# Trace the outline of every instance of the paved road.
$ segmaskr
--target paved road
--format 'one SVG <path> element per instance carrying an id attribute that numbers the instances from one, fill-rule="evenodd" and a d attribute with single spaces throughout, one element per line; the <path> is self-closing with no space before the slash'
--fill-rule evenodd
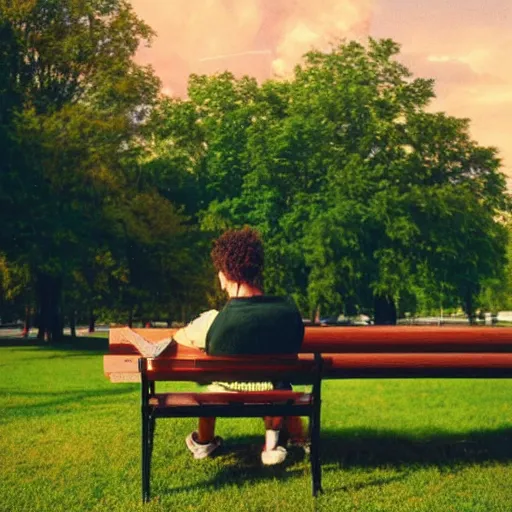
<path id="1" fill-rule="evenodd" d="M 0 338 L 22 338 L 22 328 L 0 328 Z M 77 336 L 88 336 L 88 326 L 77 326 L 76 330 Z M 32 339 L 37 337 L 38 328 L 31 328 L 29 334 L 27 338 Z M 106 332 L 109 330 L 109 326 L 99 326 L 96 328 L 96 332 Z M 70 334 L 70 329 L 65 327 L 64 332 L 65 336 Z"/>

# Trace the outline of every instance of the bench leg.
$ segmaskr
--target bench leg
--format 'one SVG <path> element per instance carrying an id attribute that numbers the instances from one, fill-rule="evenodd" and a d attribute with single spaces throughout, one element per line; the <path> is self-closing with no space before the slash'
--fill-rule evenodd
<path id="1" fill-rule="evenodd" d="M 153 446 L 154 434 L 156 426 L 156 424 L 155 419 L 153 415 L 150 415 L 149 419 L 149 423 L 148 427 L 149 431 L 149 437 L 148 441 L 149 447 L 149 467 L 151 467 L 151 463 L 153 450 Z"/>
<path id="2" fill-rule="evenodd" d="M 142 500 L 144 503 L 149 502 L 150 496 L 150 469 L 151 457 L 150 424 L 149 411 L 143 407 L 142 416 Z"/>
<path id="3" fill-rule="evenodd" d="M 312 493 L 315 498 L 318 494 L 318 493 L 323 491 L 321 485 L 321 467 L 319 455 L 320 433 L 320 419 L 315 412 L 311 418 L 311 444 L 310 457 L 312 477 Z"/>
<path id="4" fill-rule="evenodd" d="M 323 491 L 321 484 L 320 444 L 321 409 L 321 381 L 319 378 L 313 387 L 313 407 L 310 419 L 310 430 L 311 448 L 310 455 L 312 478 L 312 493 L 314 497 L 317 497 L 318 493 Z"/>
<path id="5" fill-rule="evenodd" d="M 149 502 L 150 498 L 150 483 L 151 461 L 155 423 L 155 419 L 151 412 L 149 404 L 149 398 L 150 394 L 154 394 L 155 389 L 154 382 L 148 382 L 143 372 L 142 375 L 142 400 L 141 407 L 142 431 L 141 462 L 142 466 L 141 470 L 142 474 L 142 499 L 143 503 Z"/>
<path id="6" fill-rule="evenodd" d="M 148 490 L 149 488 L 149 482 L 151 471 L 151 465 L 153 450 L 153 446 L 154 434 L 156 425 L 154 413 L 150 413 L 147 418 L 148 422 Z M 149 389 L 150 395 L 155 395 L 155 382 L 151 381 L 149 384 Z M 149 500 L 149 493 L 148 498 Z"/>
<path id="7" fill-rule="evenodd" d="M 149 502 L 150 498 L 150 486 L 151 464 L 153 448 L 153 443 L 155 427 L 155 418 L 151 415 L 143 412 L 142 427 L 142 499 L 144 503 Z"/>

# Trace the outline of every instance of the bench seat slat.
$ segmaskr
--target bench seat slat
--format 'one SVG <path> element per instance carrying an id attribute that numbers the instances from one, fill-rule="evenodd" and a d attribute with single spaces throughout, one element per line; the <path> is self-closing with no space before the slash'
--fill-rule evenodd
<path id="1" fill-rule="evenodd" d="M 147 359 L 147 378 L 152 381 L 163 381 L 186 380 L 205 383 L 215 381 L 227 381 L 260 382 L 280 380 L 294 383 L 311 382 L 316 372 L 316 363 L 311 355 L 301 359 L 296 356 L 241 356 L 237 357 L 231 356 L 211 356 L 203 355 L 199 358 L 191 359 L 181 359 L 160 357 Z"/>
<path id="2" fill-rule="evenodd" d="M 400 354 L 395 353 L 383 354 L 360 354 L 325 354 L 326 358 L 333 363 L 328 370 L 347 369 L 384 368 L 392 369 L 409 368 L 486 368 L 507 369 L 512 370 L 512 354 L 496 353 L 422 353 Z"/>
<path id="3" fill-rule="evenodd" d="M 255 403 L 264 404 L 289 402 L 292 404 L 306 404 L 311 402 L 311 395 L 308 393 L 304 393 L 289 391 L 267 391 L 263 392 L 222 392 L 188 393 L 184 392 L 176 393 L 158 393 L 152 396 L 149 401 L 150 406 L 162 408 L 167 407 L 210 404 L 242 404 L 240 405 Z"/>

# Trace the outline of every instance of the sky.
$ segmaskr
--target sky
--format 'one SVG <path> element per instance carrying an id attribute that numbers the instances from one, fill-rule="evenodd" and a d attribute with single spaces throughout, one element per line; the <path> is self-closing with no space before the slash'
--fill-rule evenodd
<path id="1" fill-rule="evenodd" d="M 453 116 L 471 119 L 471 134 L 480 145 L 498 147 L 510 191 L 512 184 L 512 0 L 131 0 L 135 10 L 158 34 L 150 48 L 140 48 L 137 58 L 140 63 L 151 64 L 162 81 L 166 94 L 185 96 L 188 74 L 193 73 L 212 73 L 228 69 L 237 75 L 249 74 L 261 80 L 277 76 L 287 76 L 309 48 L 328 49 L 331 42 L 342 38 L 364 40 L 368 37 L 391 38 L 401 44 L 400 60 L 417 76 L 436 79 L 436 98 L 430 107 L 431 111 L 444 111 Z"/>

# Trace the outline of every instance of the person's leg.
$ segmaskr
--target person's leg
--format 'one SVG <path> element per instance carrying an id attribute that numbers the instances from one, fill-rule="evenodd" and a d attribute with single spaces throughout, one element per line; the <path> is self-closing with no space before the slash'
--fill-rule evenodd
<path id="1" fill-rule="evenodd" d="M 201 417 L 198 422 L 197 441 L 201 444 L 205 444 L 210 443 L 214 439 L 215 435 L 215 427 L 216 417 Z"/>
<path id="2" fill-rule="evenodd" d="M 284 446 L 279 445 L 279 441 L 280 433 L 283 427 L 283 417 L 263 417 L 266 429 L 265 438 L 265 446 L 261 454 L 261 459 L 264 465 L 272 465 L 282 463 L 286 458 L 287 452 Z"/>
<path id="3" fill-rule="evenodd" d="M 161 353 L 172 343 L 173 339 L 172 337 L 161 341 L 157 343 L 153 343 L 148 341 L 129 327 L 117 329 L 116 335 L 120 337 L 124 341 L 134 345 L 144 357 L 157 357 Z"/>
<path id="4" fill-rule="evenodd" d="M 273 450 L 277 447 L 281 429 L 283 428 L 283 417 L 267 417 L 269 416 L 263 418 L 265 426 L 266 431 L 265 440 L 265 450 L 269 451 Z"/>
<path id="5" fill-rule="evenodd" d="M 215 436 L 215 422 L 216 418 L 200 417 L 198 424 L 198 431 L 190 433 L 186 439 L 186 444 L 188 448 L 193 454 L 195 459 L 200 459 L 205 458 L 212 454 L 222 443 L 222 439 L 218 436 Z"/>
<path id="6" fill-rule="evenodd" d="M 296 444 L 302 445 L 306 443 L 307 439 L 303 423 L 302 418 L 298 416 L 284 417 L 283 427 L 281 433 L 279 444 L 285 443 L 282 445 L 285 446 L 289 439 L 289 441 Z"/>
<path id="7" fill-rule="evenodd" d="M 273 446 L 278 445 L 285 447 L 290 440 L 292 443 L 303 444 L 306 442 L 306 437 L 302 420 L 299 416 L 292 416 L 288 417 L 265 417 L 264 419 L 266 431 L 278 432 L 278 441 L 270 446 L 267 441 L 267 449 L 273 449 Z"/>
<path id="8" fill-rule="evenodd" d="M 274 426 L 267 426 L 267 420 L 265 423 L 267 429 L 272 428 L 270 429 L 278 430 L 278 439 L 276 444 L 285 448 L 287 445 L 289 440 L 295 438 L 296 429 L 298 420 L 301 426 L 301 422 L 300 418 L 294 417 L 283 417 L 279 418 L 274 418 Z M 274 390 L 292 390 L 292 386 L 290 382 L 282 381 L 276 381 L 272 383 Z"/>
<path id="9" fill-rule="evenodd" d="M 284 418 L 282 417 L 271 417 L 267 416 L 263 418 L 264 420 L 265 428 L 268 430 L 279 430 L 283 428 Z"/>
<path id="10" fill-rule="evenodd" d="M 262 462 L 267 465 L 276 464 L 283 462 L 287 454 L 286 447 L 289 440 L 303 444 L 305 440 L 303 425 L 300 417 L 264 417 L 266 431 L 265 442 L 265 447 L 262 453 Z M 273 388 L 276 390 L 292 390 L 291 383 L 284 381 L 273 382 Z"/>

